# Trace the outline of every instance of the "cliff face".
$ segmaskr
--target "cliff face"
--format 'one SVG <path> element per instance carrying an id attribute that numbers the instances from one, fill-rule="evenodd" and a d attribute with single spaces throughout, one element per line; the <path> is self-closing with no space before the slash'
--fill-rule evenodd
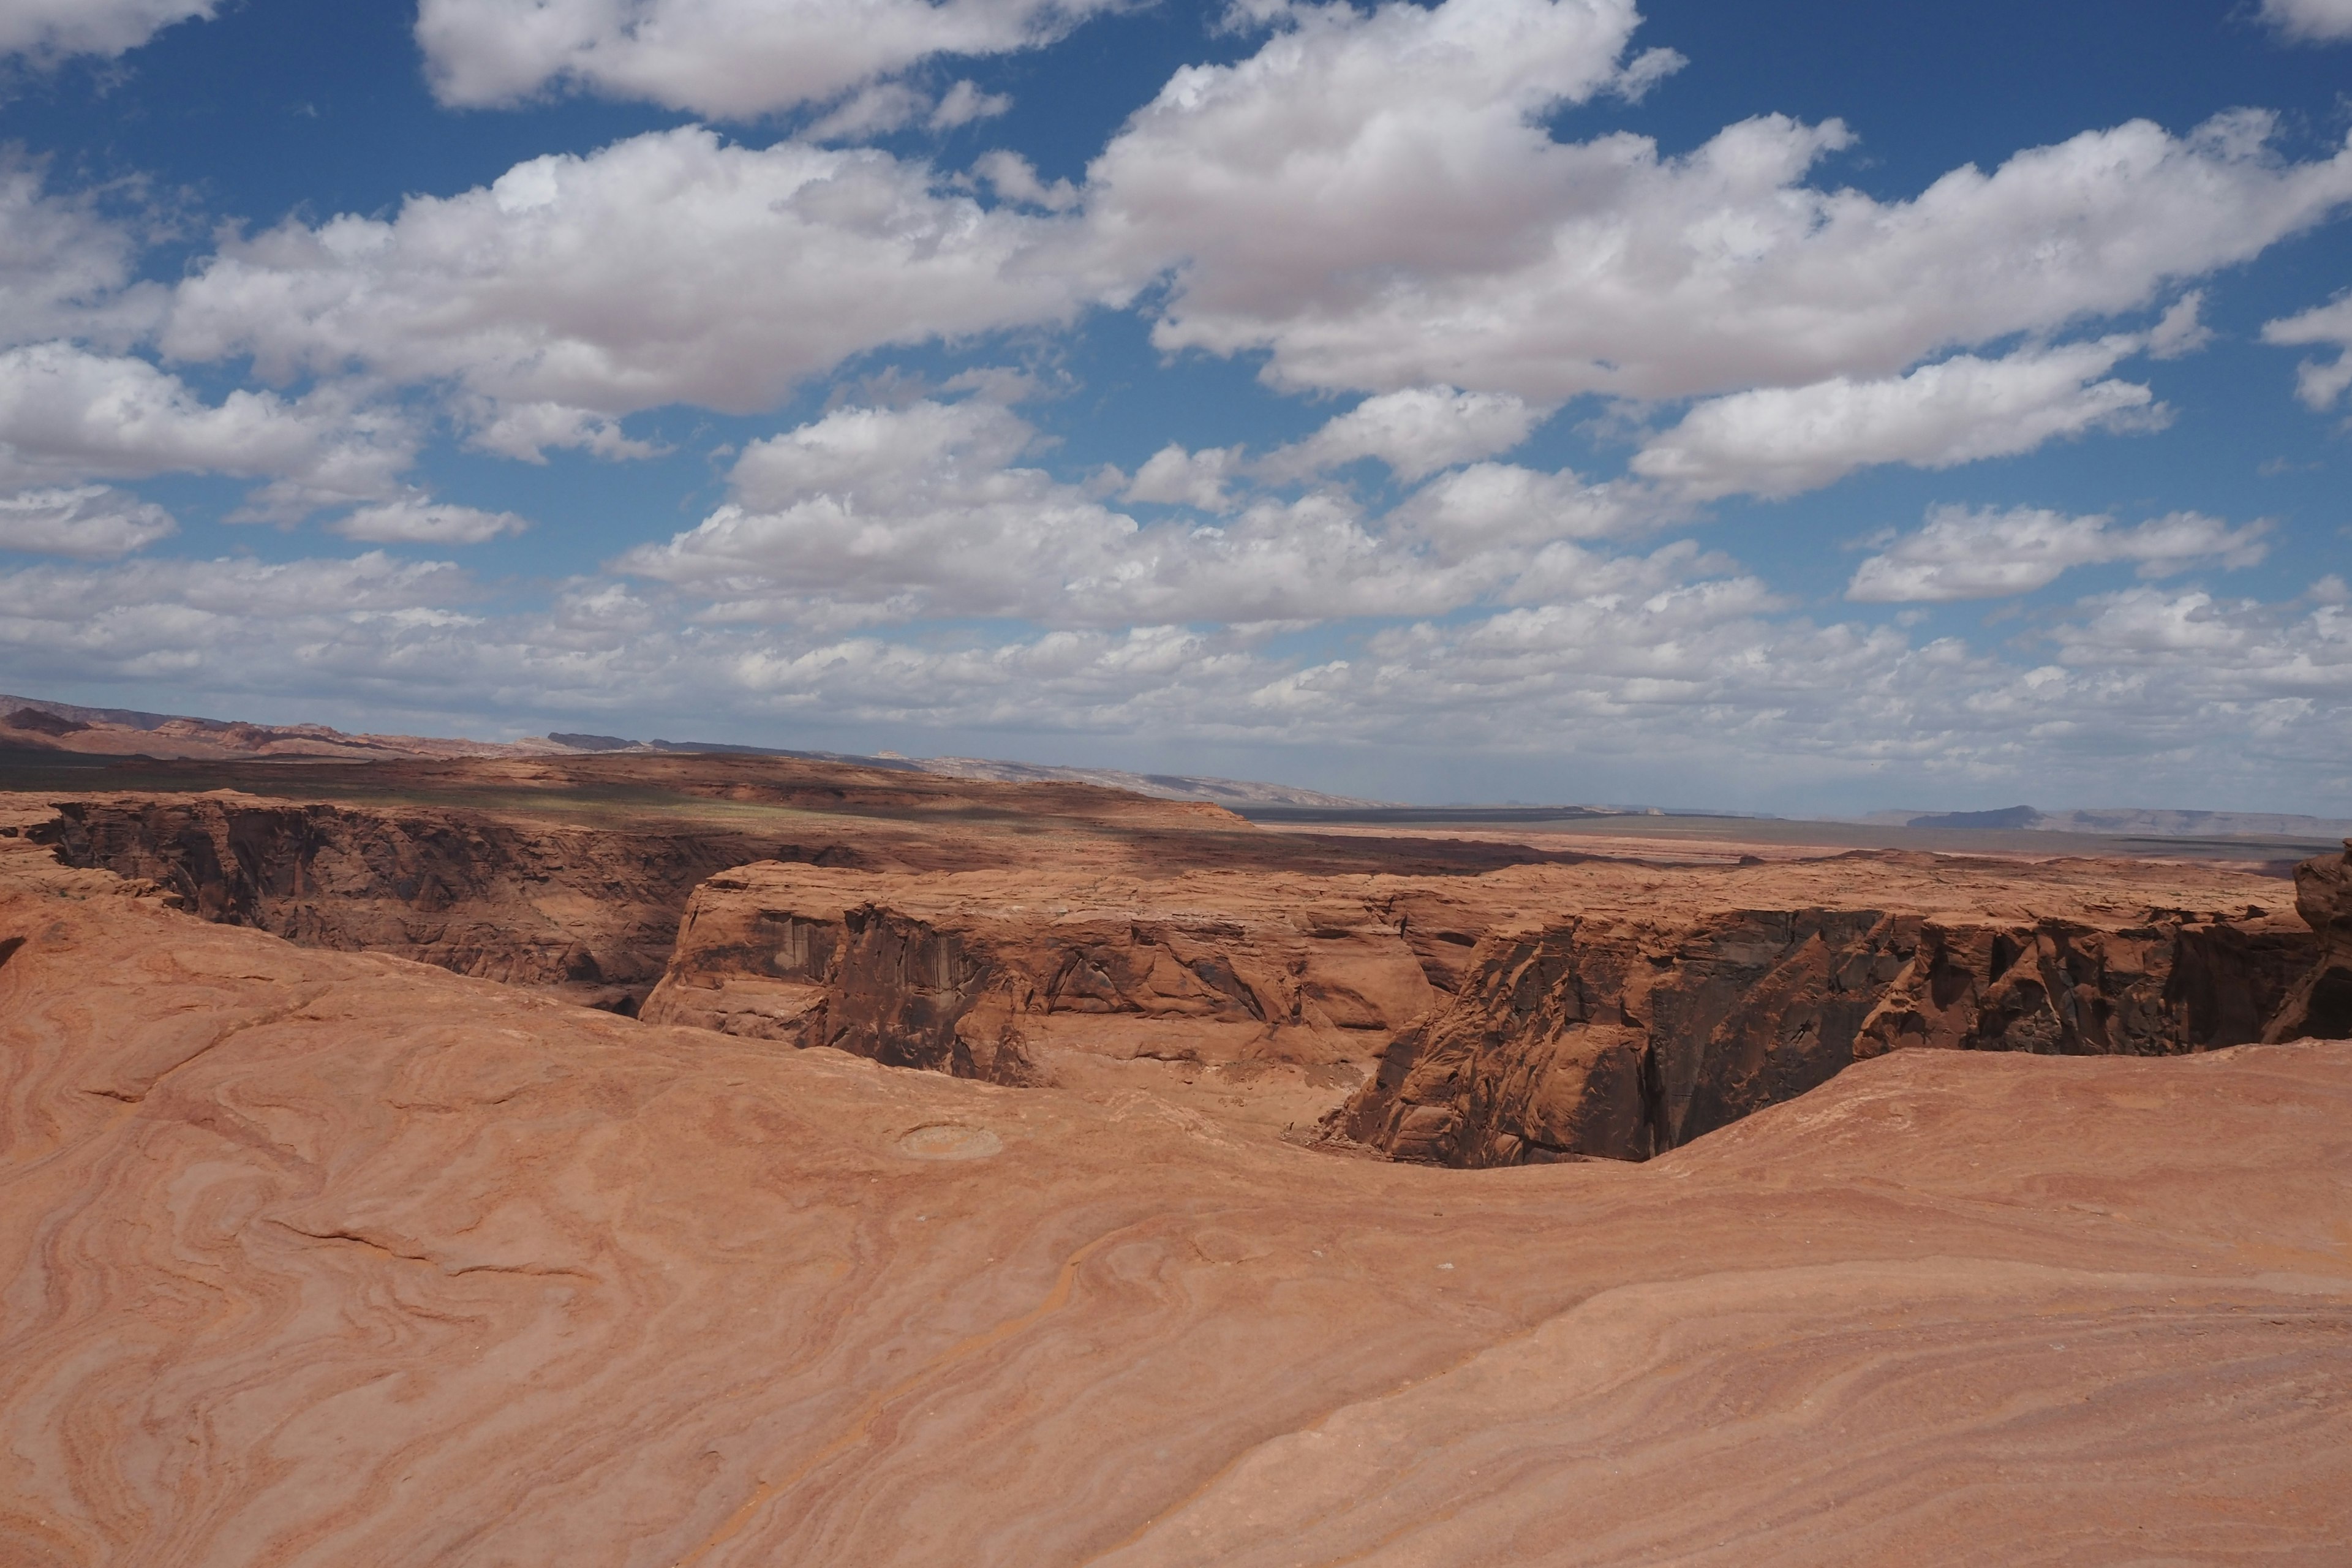
<path id="1" fill-rule="evenodd" d="M 184 909 L 212 922 L 255 927 L 311 947 L 387 952 L 462 973 L 511 984 L 612 987 L 611 1004 L 625 1006 L 664 970 L 681 908 L 693 886 L 724 867 L 774 852 L 773 842 L 725 834 L 611 831 L 515 823 L 473 813 L 416 809 L 398 812 L 214 796 L 59 802 L 57 818 L 30 831 L 68 864 L 154 881 L 176 894 Z"/>
<path id="2" fill-rule="evenodd" d="M 2347 839 L 2342 857 L 2315 858 L 2296 868 L 2297 910 L 2315 932 L 2318 948 L 2317 959 L 2296 983 L 2263 1038 L 2275 1041 L 2308 1037 L 2337 1039 L 2352 1037 L 2352 839 Z"/>
<path id="3" fill-rule="evenodd" d="M 884 1062 L 1010 1084 L 1045 1080 L 1055 1052 L 1202 1062 L 1264 1061 L 1322 1067 L 1365 1058 L 1430 1010 L 1472 943 L 1441 890 L 1393 877 L 1297 878 L 1209 873 L 1105 886 L 1103 879 L 1043 869 L 937 875 L 850 873 L 812 866 L 772 864 L 741 867 L 709 879 L 690 900 L 667 974 L 645 1005 L 643 1017 L 803 1046 L 828 1045 Z"/>
<path id="4" fill-rule="evenodd" d="M 2168 1055 L 2256 1041 L 2314 958 L 2314 938 L 2294 921 L 2263 914 L 2227 920 L 2161 911 L 2105 929 L 2065 917 L 1979 922 L 1878 909 L 1725 912 L 1684 922 L 1571 918 L 1489 939 L 1456 1001 L 1394 1043 L 1373 1078 L 1333 1120 L 1332 1130 L 1401 1158 L 1475 1167 L 1591 1156 L 1643 1160 L 1817 1086 L 1857 1060 L 1914 1047 L 2083 1055 Z"/>
<path id="5" fill-rule="evenodd" d="M 1278 1568 L 1311 1563 L 1700 1563 L 1753 1568 L 1968 1563 L 2342 1563 L 2352 1530 L 2352 1322 L 2342 1173 L 2352 1169 L 2352 1044 L 2255 1047 L 2179 1061 L 1900 1050 L 1652 1165 L 1558 1165 L 1486 1180 L 1415 1165 L 1317 1157 L 1129 1100 L 1019 1092 L 693 1030 L 647 1027 L 373 954 L 319 952 L 165 910 L 134 887 L 26 847 L 0 801 L 0 1557 L 6 1568 L 647 1567 Z"/>

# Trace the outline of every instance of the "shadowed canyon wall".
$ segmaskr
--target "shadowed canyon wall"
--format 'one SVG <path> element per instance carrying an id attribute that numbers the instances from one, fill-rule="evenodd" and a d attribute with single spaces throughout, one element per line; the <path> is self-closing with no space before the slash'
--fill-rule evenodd
<path id="1" fill-rule="evenodd" d="M 516 984 L 612 987 L 604 1003 L 626 1010 L 662 973 L 675 938 L 678 913 L 693 887 L 719 869 L 776 854 L 774 839 L 719 832 L 642 832 L 510 822 L 480 813 L 424 809 L 395 811 L 213 797 L 58 803 L 57 819 L 30 831 L 69 865 L 151 880 L 175 893 L 185 910 L 212 922 L 257 927 L 310 947 L 386 952 L 474 976 Z"/>
<path id="2" fill-rule="evenodd" d="M 886 1062 L 1006 1083 L 1051 1081 L 1056 1054 L 1213 1063 L 1254 1061 L 1326 1068 L 1369 1060 L 1452 990 L 1485 922 L 1481 912 L 1435 879 L 1204 872 L 1148 880 L 1045 870 L 889 876 L 773 864 L 743 867 L 714 877 L 692 896 L 668 973 L 644 1006 L 647 1021 L 698 1025 L 740 1037 L 835 1047 Z"/>
<path id="3" fill-rule="evenodd" d="M 459 809 L 358 807 L 225 795 L 68 800 L 35 832 L 68 863 L 157 881 L 203 919 L 257 927 L 310 946 L 388 952 L 488 979 L 572 988 L 600 1005 L 748 1038 L 837 1047 L 887 1063 L 1007 1084 L 1065 1082 L 1073 1058 L 1291 1066 L 1360 1089 L 1324 1122 L 1324 1136 L 1412 1161 L 1485 1166 L 1586 1157 L 1643 1160 L 1819 1085 L 1852 1063 L 1902 1047 L 2156 1056 L 2352 1029 L 2352 860 L 2315 860 L 2298 873 L 2299 918 L 2254 904 L 2279 887 L 2233 871 L 2122 862 L 2001 863 L 1890 853 L 1725 868 L 1614 861 L 1400 875 L 1299 869 L 1384 847 L 1151 819 L 1095 838 L 1082 820 L 929 826 L 794 812 L 808 841 L 704 826 L 583 826 Z"/>
<path id="4" fill-rule="evenodd" d="M 2296 867 L 2297 909 L 2313 931 L 2318 950 L 2315 960 L 2294 984 L 2263 1037 L 2274 1042 L 2305 1037 L 2352 1038 L 2352 840 L 2346 840 L 2346 853 L 2341 858 L 2316 858 Z"/>
<path id="5" fill-rule="evenodd" d="M 1478 1167 L 1587 1156 L 1643 1160 L 1820 1085 L 1853 1062 L 1906 1047 L 2075 1055 L 2169 1055 L 2254 1042 L 2313 966 L 2317 943 L 2298 921 L 2268 913 L 2223 919 L 2158 910 L 2106 930 L 2069 918 L 1975 922 L 1864 909 L 1723 912 L 1684 922 L 1569 919 L 1490 939 L 1454 1002 L 1396 1040 L 1370 1082 L 1329 1123 L 1332 1131 L 1400 1158 Z"/>

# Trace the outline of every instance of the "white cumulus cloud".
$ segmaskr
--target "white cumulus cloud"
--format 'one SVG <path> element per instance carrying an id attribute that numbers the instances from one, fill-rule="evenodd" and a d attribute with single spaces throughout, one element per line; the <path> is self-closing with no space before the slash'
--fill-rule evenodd
<path id="1" fill-rule="evenodd" d="M 2332 360 L 2307 360 L 2298 369 L 2298 395 L 2308 406 L 2320 411 L 2332 406 L 2352 383 L 2352 292 L 2344 293 L 2328 303 L 2294 316 L 2269 321 L 2263 328 L 2263 342 L 2292 346 L 2326 345 L 2337 350 Z"/>
<path id="2" fill-rule="evenodd" d="M 397 416 L 371 410 L 335 387 L 324 387 L 294 401 L 266 392 L 233 390 L 217 405 L 206 403 L 179 379 L 136 357 L 97 354 L 68 343 L 50 342 L 0 352 L 0 484 L 77 483 L 89 479 L 138 479 L 173 472 L 208 473 L 268 479 L 251 500 L 257 516 L 292 517 L 323 506 L 374 500 L 397 491 L 394 479 L 415 458 L 415 435 Z"/>
<path id="3" fill-rule="evenodd" d="M 554 88 L 572 88 L 725 118 L 746 118 L 836 98 L 937 56 L 994 56 L 1048 44 L 1110 0 L 421 0 L 415 28 L 434 90 L 445 105 L 509 105 Z"/>
<path id="4" fill-rule="evenodd" d="M 87 197 L 56 194 L 46 189 L 47 168 L 39 162 L 0 147 L 0 347 L 58 337 L 99 338 L 118 344 L 150 329 L 164 300 L 161 288 L 132 285 L 132 266 L 139 247 L 126 227 L 100 215 Z"/>
<path id="5" fill-rule="evenodd" d="M 1214 448 L 1190 451 L 1172 442 L 1147 459 L 1123 491 L 1124 499 L 1135 502 L 1189 506 L 1203 511 L 1221 513 L 1234 510 L 1236 503 L 1226 489 L 1234 478 L 1241 455 L 1240 447 Z"/>
<path id="6" fill-rule="evenodd" d="M 1549 411 L 1507 394 L 1464 392 L 1449 386 L 1409 388 L 1370 397 L 1302 441 L 1271 453 L 1255 466 L 1261 474 L 1276 479 L 1301 478 L 1364 458 L 1378 458 L 1402 482 L 1414 482 L 1437 470 L 1501 454 L 1522 443 Z"/>
<path id="7" fill-rule="evenodd" d="M 1631 5 L 1551 0 L 1447 0 L 1435 6 L 1304 7 L 1250 59 L 1179 71 L 1090 165 L 1087 207 L 1097 241 L 1120 267 L 1166 268 L 1173 283 L 1154 333 L 1163 350 L 1266 351 L 1276 384 L 1380 391 L 1440 384 L 1550 403 L 1594 390 L 1654 399 L 1895 374 L 1935 353 L 2150 307 L 2173 280 L 2196 278 L 2324 221 L 2352 201 L 2352 153 L 2293 163 L 2272 148 L 2273 118 L 2254 110 L 2228 113 L 2180 138 L 2139 121 L 2018 153 L 1995 169 L 1957 168 L 1906 201 L 1814 183 L 1821 159 L 1854 142 L 1847 128 L 1769 116 L 1735 124 L 1681 157 L 1630 133 L 1555 142 L 1541 116 L 1618 86 L 1636 17 Z"/>
<path id="8" fill-rule="evenodd" d="M 355 541 L 442 545 L 477 544 L 529 529 L 529 521 L 517 514 L 436 502 L 422 495 L 410 495 L 384 504 L 359 509 L 329 526 L 332 532 Z"/>
<path id="9" fill-rule="evenodd" d="M 879 153 L 784 142 L 761 151 L 727 144 L 708 130 L 689 128 L 636 137 L 586 156 L 552 155 L 517 165 L 490 185 L 449 197 L 413 196 L 391 220 L 342 216 L 313 227 L 298 221 L 226 245 L 181 287 L 161 343 L 171 356 L 199 361 L 247 353 L 271 380 L 359 366 L 405 382 L 448 379 L 463 389 L 495 449 L 519 455 L 536 438 L 581 445 L 618 438 L 610 422 L 628 413 L 682 401 L 740 413 L 769 407 L 793 384 L 863 350 L 1067 318 L 1086 297 L 1079 278 L 1039 255 L 1058 241 L 1062 224 L 933 190 L 927 170 Z"/>
<path id="10" fill-rule="evenodd" d="M 2234 529 L 2223 521 L 2193 512 L 2178 512 L 2131 527 L 2118 527 L 2105 515 L 2071 516 L 2042 509 L 1997 510 L 1944 506 L 1931 509 L 1921 530 L 1895 540 L 1860 564 L 1847 590 L 1850 600 L 1882 603 L 1948 602 L 2018 595 L 2044 587 L 2073 567 L 2122 562 L 2138 563 L 2143 576 L 2163 575 L 2203 559 L 2233 568 L 2254 564 L 2264 556 L 2267 524 L 2259 522 Z"/>
<path id="11" fill-rule="evenodd" d="M 720 616 L 831 626 L 943 616 L 1017 617 L 1064 626 L 1305 621 L 1349 616 L 1438 614 L 1494 585 L 1502 568 L 1489 560 L 1450 562 L 1370 531 L 1344 499 L 1315 492 L 1289 504 L 1262 501 L 1212 527 L 1175 520 L 1149 527 L 1019 459 L 1036 434 L 1023 419 L 992 403 L 919 401 L 897 409 L 847 408 L 746 449 L 733 471 L 734 500 L 665 545 L 641 547 L 622 559 L 622 570 L 706 595 Z M 1194 483 L 1188 455 L 1163 477 Z"/>
<path id="12" fill-rule="evenodd" d="M 0 498 L 0 549 L 88 559 L 110 559 L 134 552 L 176 532 L 176 522 L 163 508 L 109 487 L 93 485 L 23 492 Z"/>
<path id="13" fill-rule="evenodd" d="M 2352 0 L 2263 0 L 2262 14 L 2264 19 L 2291 37 L 2312 41 L 2332 41 L 2352 38 Z"/>
<path id="14" fill-rule="evenodd" d="M 76 54 L 119 55 L 143 43 L 162 29 L 187 19 L 212 16 L 219 0 L 7 0 L 0 5 L 0 55 L 21 55 L 44 62 Z"/>
<path id="15" fill-rule="evenodd" d="M 2144 384 L 2102 377 L 2137 342 L 2117 340 L 2021 350 L 1994 361 L 1964 354 L 1922 366 L 1904 375 L 1868 381 L 1840 377 L 1809 385 L 1755 389 L 1700 402 L 1674 427 L 1651 440 L 1631 462 L 1634 471 L 1688 499 L 1704 500 L 1740 492 L 1780 498 L 1824 486 L 1863 467 L 1897 462 L 1931 468 L 2029 451 L 2047 441 L 2095 430 L 2158 428 L 2168 416 Z"/>

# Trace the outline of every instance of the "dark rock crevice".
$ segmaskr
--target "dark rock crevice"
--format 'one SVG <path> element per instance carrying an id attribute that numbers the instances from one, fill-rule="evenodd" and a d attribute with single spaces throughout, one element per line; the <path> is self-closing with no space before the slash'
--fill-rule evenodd
<path id="1" fill-rule="evenodd" d="M 2305 1034 L 2352 1033 L 2352 939 L 2332 968 L 2320 936 L 2290 917 L 2150 911 L 2143 921 L 2106 931 L 2063 920 L 1968 922 L 1865 910 L 1735 910 L 1678 926 L 1572 919 L 1490 938 L 1450 1005 L 1393 1042 L 1374 1076 L 1326 1125 L 1330 1134 L 1409 1160 L 1466 1166 L 1506 1165 L 1566 1158 L 1645 1159 L 1821 1085 L 1851 1063 L 1900 1048 L 1940 1048 L 2079 1055 L 2172 1055 Z M 2305 921 L 2324 928 L 2329 873 L 2305 876 Z"/>

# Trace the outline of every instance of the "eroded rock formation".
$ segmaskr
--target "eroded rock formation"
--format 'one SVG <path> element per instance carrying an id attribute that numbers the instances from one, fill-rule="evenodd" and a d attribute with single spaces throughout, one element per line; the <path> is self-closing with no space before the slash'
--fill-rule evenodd
<path id="1" fill-rule="evenodd" d="M 257 927 L 308 946 L 390 952 L 467 974 L 515 984 L 609 987 L 614 1005 L 628 1006 L 661 974 L 675 937 L 677 912 L 693 887 L 714 871 L 775 850 L 772 841 L 727 833 L 592 828 L 510 821 L 477 812 L 362 808 L 215 794 L 198 796 L 65 800 L 54 818 L 29 830 L 68 863 L 152 880 L 176 894 L 185 910 L 213 922 Z"/>
<path id="2" fill-rule="evenodd" d="M 1037 867 L 1019 871 L 925 875 L 844 872 L 796 864 L 748 865 L 711 878 L 691 898 L 668 973 L 644 1006 L 647 1021 L 690 1024 L 741 1037 L 838 1047 L 881 1061 L 1010 1084 L 1047 1080 L 1059 1053 L 1214 1062 L 1256 1060 L 1320 1068 L 1370 1058 L 1452 988 L 1485 921 L 1478 905 L 1436 879 L 1205 873 L 1147 881 Z"/>
<path id="3" fill-rule="evenodd" d="M 1328 1123 L 1330 1131 L 1402 1158 L 1459 1165 L 1496 1165 L 1582 1157 L 1643 1160 L 1822 1084 L 1853 1062 L 1904 1048 L 1932 1047 L 2073 1055 L 2169 1055 L 2259 1040 L 2314 962 L 2315 941 L 2302 921 L 2251 905 L 2199 914 L 2181 908 L 2096 909 L 2013 874 L 2013 884 L 1979 906 L 2039 894 L 2072 907 L 2060 913 L 1954 914 L 1948 906 L 1966 889 L 1893 882 L 1912 907 L 1677 912 L 1672 908 L 1559 918 L 1489 937 L 1458 997 L 1392 1044 L 1373 1077 Z M 1923 912 L 1921 892 L 1940 893 L 1945 910 Z"/>
<path id="4" fill-rule="evenodd" d="M 2343 856 L 2315 858 L 2296 867 L 2297 910 L 2315 933 L 2318 949 L 2315 960 L 2297 981 L 2263 1037 L 2273 1040 L 2315 1037 L 2336 1039 L 2352 1037 L 2352 839 L 2347 839 Z"/>
<path id="5" fill-rule="evenodd" d="M 2300 920 L 2250 902 L 2277 884 L 2211 868 L 2115 863 L 2051 865 L 1874 855 L 1728 868 L 1616 863 L 1519 867 L 1473 878 L 1301 877 L 1222 871 L 1162 878 L 1094 875 L 1048 864 L 986 874 L 871 874 L 793 865 L 747 866 L 717 876 L 695 892 L 668 973 L 646 1005 L 646 1017 L 1005 1083 L 1071 1082 L 1079 1058 L 1290 1062 L 1367 1076 L 1326 1132 L 1405 1159 L 1483 1166 L 1588 1155 L 1640 1161 L 1818 1086 L 1854 1062 L 1901 1048 L 1940 1047 L 2053 1054 L 2168 1055 L 2254 1041 L 2311 960 L 2314 940 Z M 1850 893 L 1860 887 L 1883 894 L 1886 907 L 1766 906 L 1770 895 Z"/>
<path id="6" fill-rule="evenodd" d="M 386 952 L 505 983 L 593 988 L 608 1005 L 631 1007 L 661 974 L 689 891 L 716 870 L 767 859 L 879 872 L 1034 868 L 1052 876 L 1123 874 L 1149 879 L 1189 868 L 1243 867 L 1256 872 L 1388 870 L 1446 876 L 1556 857 L 1512 845 L 1263 834 L 1213 804 L 1147 798 L 1079 784 L 999 784 L 783 758 L 681 755 L 474 759 L 359 763 L 181 762 L 139 763 L 176 793 L 52 793 L 57 819 L 30 829 L 69 864 L 153 879 L 177 890 L 190 912 L 217 922 L 255 926 L 311 946 Z"/>
<path id="7" fill-rule="evenodd" d="M 1900 1050 L 1663 1160 L 1472 1173 L 1312 1155 L 1136 1095 L 1112 1105 L 614 1018 L 374 954 L 320 952 L 168 910 L 138 888 L 0 837 L 0 1560 L 10 1568 L 439 1568 L 453 1563 L 717 1568 L 1284 1568 L 1298 1563 L 2334 1563 L 2352 1527 L 2352 1263 L 2346 1252 L 2343 1172 L 2352 1168 L 2352 1045 L 2257 1046 L 2178 1061 Z"/>

